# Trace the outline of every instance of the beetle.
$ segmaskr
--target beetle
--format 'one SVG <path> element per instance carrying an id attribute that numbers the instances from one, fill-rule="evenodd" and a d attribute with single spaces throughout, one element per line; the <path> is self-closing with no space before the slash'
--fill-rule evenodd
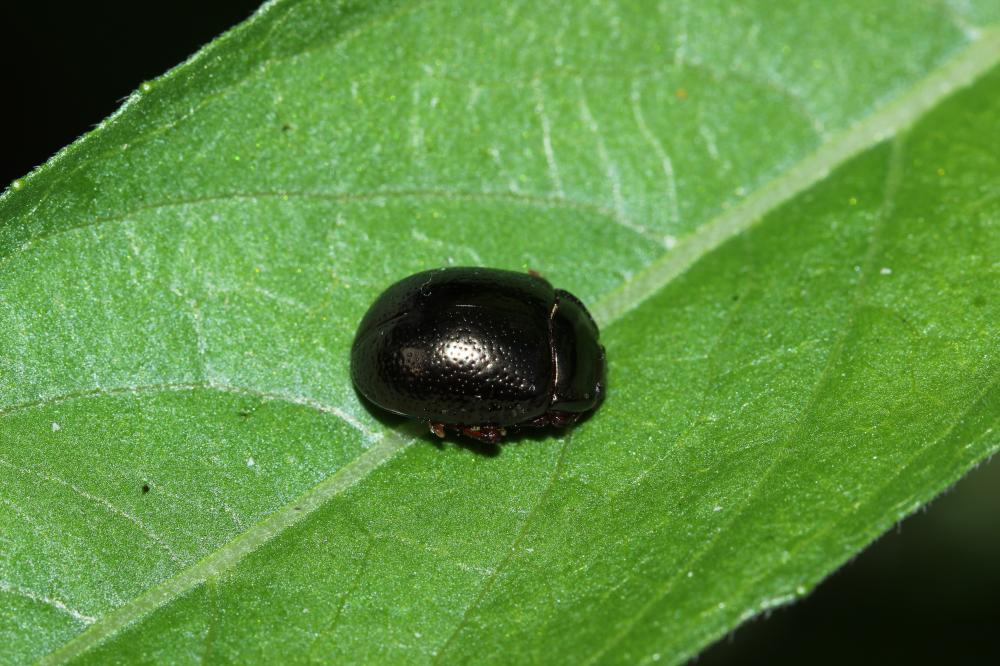
<path id="1" fill-rule="evenodd" d="M 598 327 L 581 301 L 565 290 L 556 289 L 538 274 L 487 268 L 451 267 L 416 273 L 393 284 L 376 299 L 362 319 L 351 348 L 351 376 L 356 387 L 368 401 L 389 412 L 428 422 L 431 432 L 443 438 L 447 429 L 483 442 L 495 443 L 511 429 L 523 427 L 568 426 L 601 404 L 605 390 L 605 350 L 599 342 Z"/>

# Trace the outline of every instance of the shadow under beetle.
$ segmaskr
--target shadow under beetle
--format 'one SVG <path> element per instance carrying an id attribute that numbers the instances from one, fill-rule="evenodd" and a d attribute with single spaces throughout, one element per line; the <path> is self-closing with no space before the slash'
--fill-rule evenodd
<path id="1" fill-rule="evenodd" d="M 447 429 L 492 444 L 516 427 L 568 426 L 601 403 L 605 384 L 605 354 L 596 324 L 580 300 L 537 275 L 496 269 L 453 267 L 417 273 L 392 285 L 376 299 L 362 320 L 351 348 L 351 374 L 356 387 L 371 403 L 390 412 L 427 422 L 432 432 L 443 438 Z"/>

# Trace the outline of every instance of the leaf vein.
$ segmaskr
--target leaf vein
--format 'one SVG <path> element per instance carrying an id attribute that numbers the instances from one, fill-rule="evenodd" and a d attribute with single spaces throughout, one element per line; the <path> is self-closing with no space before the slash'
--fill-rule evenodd
<path id="1" fill-rule="evenodd" d="M 544 209 L 560 209 L 588 213 L 619 223 L 617 213 L 599 204 L 571 199 L 566 197 L 508 191 L 464 190 L 439 188 L 406 190 L 383 189 L 359 192 L 335 192 L 282 190 L 250 192 L 234 192 L 161 202 L 136 207 L 124 213 L 103 217 L 95 217 L 84 223 L 59 229 L 49 233 L 37 235 L 17 248 L 0 255 L 0 267 L 41 242 L 78 229 L 109 224 L 119 224 L 129 221 L 131 217 L 137 214 L 195 205 L 234 201 L 247 201 L 252 202 L 262 199 L 285 200 L 291 198 L 311 199 L 349 204 L 358 202 L 400 199 L 437 199 L 445 201 L 475 201 L 490 202 L 507 201 L 514 204 Z M 642 230 L 623 225 L 631 231 L 643 236 L 645 240 L 656 242 L 650 235 Z"/>
<path id="2" fill-rule="evenodd" d="M 981 37 L 958 56 L 946 61 L 908 92 L 820 146 L 816 151 L 731 208 L 679 241 L 672 251 L 663 255 L 631 280 L 606 295 L 590 310 L 601 327 L 616 323 L 725 242 L 759 223 L 769 214 L 824 178 L 833 170 L 868 149 L 905 131 L 933 107 L 951 94 L 981 77 L 1000 61 L 1000 27 L 981 32 Z"/>
<path id="3" fill-rule="evenodd" d="M 444 653 L 457 637 L 463 627 L 467 625 L 473 611 L 485 598 L 495 585 L 500 575 L 509 565 L 517 553 L 520 545 L 526 535 L 535 515 L 549 496 L 563 469 L 572 434 L 570 430 L 563 438 L 559 454 L 548 482 L 518 530 L 505 557 L 485 580 L 478 593 L 471 603 L 466 607 L 461 618 L 448 637 L 434 654 L 433 663 L 439 663 Z"/>
<path id="4" fill-rule="evenodd" d="M 188 110 L 172 120 L 152 128 L 136 136 L 131 143 L 134 147 L 174 128 L 216 99 L 223 98 L 257 73 L 276 63 L 293 60 L 306 53 L 341 47 L 372 29 L 415 11 L 423 5 L 428 4 L 429 0 L 414 0 L 409 3 L 343 33 L 338 33 L 333 39 L 321 42 L 310 48 L 305 48 L 281 57 L 264 58 L 256 69 L 233 81 L 201 99 L 198 104 L 191 106 Z M 118 109 L 98 125 L 96 130 L 58 152 L 55 156 L 24 179 L 25 183 L 43 168 L 50 168 L 55 164 L 81 149 L 96 132 L 108 127 L 145 96 L 142 92 L 137 91 L 132 93 Z M 157 79 L 163 80 L 171 76 L 176 76 L 186 69 L 194 69 L 200 62 L 208 58 L 236 32 L 231 30 Z M 70 178 L 91 162 L 100 160 L 115 152 L 117 148 L 109 148 L 74 165 L 65 177 Z M 53 181 L 33 208 L 29 217 L 48 199 L 56 188 Z M 259 20 L 264 13 L 279 5 L 273 1 L 264 4 L 252 20 Z M 292 12 L 290 10 L 275 23 L 284 22 Z M 268 42 L 265 38 L 258 45 L 258 51 Z"/>
<path id="5" fill-rule="evenodd" d="M 671 593 L 684 573 L 716 548 L 722 535 L 734 524 L 747 513 L 752 502 L 774 474 L 786 461 L 788 451 L 805 426 L 807 416 L 814 412 L 834 369 L 846 350 L 850 332 L 854 329 L 857 314 L 862 304 L 862 295 L 880 246 L 881 235 L 894 203 L 894 197 L 899 181 L 902 147 L 902 139 L 898 138 L 893 142 L 884 189 L 884 199 L 878 219 L 873 227 L 860 278 L 856 282 L 846 318 L 803 407 L 793 426 L 774 455 L 766 470 L 757 477 L 738 511 L 734 512 L 702 547 L 690 553 L 682 566 L 678 566 L 675 574 L 666 581 L 612 637 L 587 660 L 586 664 L 594 663 L 625 638 L 633 628 L 665 598 Z"/>
<path id="6" fill-rule="evenodd" d="M 235 566 L 247 556 L 256 551 L 322 507 L 333 498 L 345 492 L 408 446 L 414 440 L 404 439 L 390 430 L 362 454 L 295 500 L 199 562 L 149 590 L 145 594 L 101 618 L 86 630 L 43 659 L 42 664 L 61 664 L 72 660 L 98 645 L 128 626 L 189 591 Z"/>
<path id="7" fill-rule="evenodd" d="M 78 622 L 85 625 L 93 624 L 97 619 L 85 614 L 69 606 L 60 600 L 39 593 L 29 588 L 14 584 L 5 580 L 0 580 L 0 592 L 22 597 L 41 604 L 49 606 L 63 613 L 68 615 Z"/>
<path id="8" fill-rule="evenodd" d="M 179 566 L 183 563 L 177 553 L 164 538 L 143 520 L 118 506 L 106 498 L 92 493 L 58 476 L 13 463 L 0 457 L 0 464 L 9 468 L 23 475 L 31 476 L 41 480 L 63 486 L 84 499 L 99 506 L 113 515 L 122 518 L 138 527 L 154 544 L 165 552 L 171 561 Z"/>
<path id="9" fill-rule="evenodd" d="M 0 418 L 23 411 L 92 397 L 115 396 L 153 392 L 184 391 L 205 390 L 251 396 L 267 400 L 280 401 L 309 408 L 319 412 L 334 415 L 369 439 L 379 438 L 381 434 L 371 430 L 354 416 L 342 408 L 326 404 L 310 397 L 261 390 L 214 381 L 202 381 L 200 382 L 167 382 L 152 384 L 117 387 L 100 387 L 77 390 L 0 407 Z"/>
<path id="10" fill-rule="evenodd" d="M 931 442 L 920 447 L 881 484 L 868 497 L 866 501 L 855 506 L 851 511 L 843 513 L 837 520 L 830 523 L 825 528 L 802 537 L 796 545 L 789 549 L 789 561 L 794 561 L 797 554 L 826 535 L 832 532 L 852 516 L 859 514 L 863 507 L 872 505 L 876 497 L 890 487 L 904 475 L 922 455 L 935 447 L 949 437 L 960 423 L 966 419 L 976 405 L 980 403 L 991 390 L 995 389 L 1000 382 L 1000 374 L 997 374 L 994 378 L 986 383 L 985 387 L 971 403 L 970 407 L 953 421 Z M 749 580 L 741 594 L 751 590 L 771 572 L 767 572 Z M 678 654 L 678 662 L 682 661 L 694 655 L 689 650 Z M 774 607 L 774 604 L 766 604 L 758 608 L 758 612 Z M 788 596 L 787 601 L 793 600 L 794 596 Z M 746 620 L 753 616 L 740 618 Z M 898 519 L 906 518 L 901 515 Z M 987 428 L 986 433 L 991 432 Z"/>

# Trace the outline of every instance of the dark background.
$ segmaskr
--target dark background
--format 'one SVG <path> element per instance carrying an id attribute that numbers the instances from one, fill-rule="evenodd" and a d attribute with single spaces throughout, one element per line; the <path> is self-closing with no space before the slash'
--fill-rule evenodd
<path id="1" fill-rule="evenodd" d="M 195 53 L 200 47 L 249 16 L 260 6 L 262 0 L 176 0 L 166 3 L 133 1 L 76 2 L 0 0 L 0 64 L 2 75 L 0 91 L 0 190 L 38 165 L 115 111 L 123 100 L 144 81 L 155 78 Z"/>
<path id="2" fill-rule="evenodd" d="M 902 661 L 906 663 L 1000 663 L 1000 612 L 1000 464 L 983 466 L 924 512 L 912 517 L 818 587 L 808 599 L 774 612 L 769 619 L 754 620 L 698 657 L 699 666 L 744 663 L 792 664 Z M 0 108 L 0 188 L 31 170 L 114 111 L 122 99 L 141 84 L 184 60 L 206 42 L 250 15 L 259 4 L 256 0 L 200 2 L 184 0 L 154 5 L 137 2 L 71 3 L 9 3 L 0 12 L 0 61 L 3 65 L 4 93 Z"/>

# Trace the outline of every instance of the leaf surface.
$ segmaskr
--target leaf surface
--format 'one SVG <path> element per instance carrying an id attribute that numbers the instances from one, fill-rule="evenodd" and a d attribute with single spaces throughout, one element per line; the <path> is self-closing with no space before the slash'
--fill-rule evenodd
<path id="1" fill-rule="evenodd" d="M 1 195 L 0 206 L 0 641 L 5 662 L 278 660 L 624 663 L 679 662 L 755 613 L 794 598 L 997 449 L 1000 215 L 1000 13 L 992 2 L 553 4 L 394 2 L 331 3 L 278 0 L 160 79 L 143 85 L 112 118 Z M 371 300 L 392 280 L 446 263 L 538 270 L 594 307 L 610 362 L 610 394 L 597 415 L 562 435 L 514 440 L 491 458 L 448 443 L 440 449 L 417 426 L 377 418 L 359 403 L 346 372 L 353 330 Z"/>

